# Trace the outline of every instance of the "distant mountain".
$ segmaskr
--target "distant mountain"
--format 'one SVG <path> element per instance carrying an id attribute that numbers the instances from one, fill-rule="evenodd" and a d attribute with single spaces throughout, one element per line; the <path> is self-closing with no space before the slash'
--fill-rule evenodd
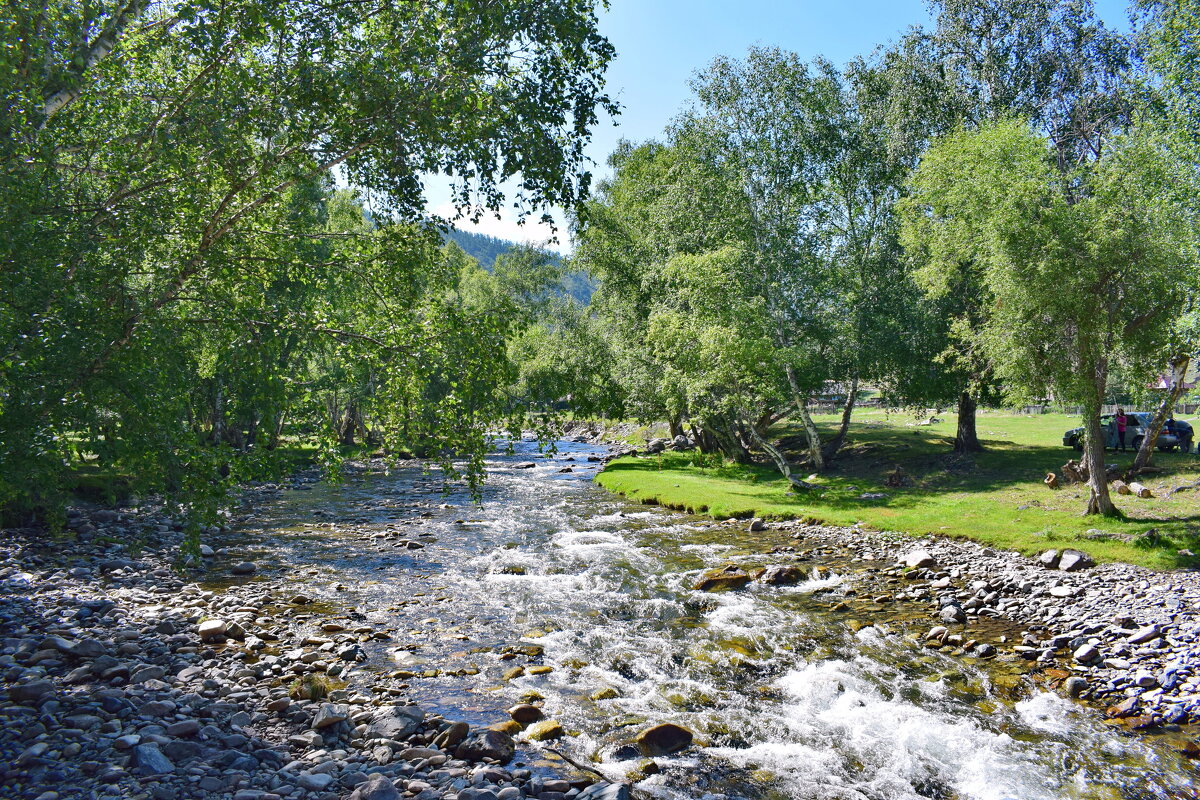
<path id="1" fill-rule="evenodd" d="M 474 258 L 484 269 L 491 271 L 497 258 L 518 246 L 515 242 L 487 235 L 452 228 L 445 236 L 446 240 L 455 242 L 463 251 Z M 562 292 L 574 298 L 582 305 L 588 305 L 596 287 L 593 280 L 587 273 L 580 271 L 573 271 L 565 274 L 562 280 Z M 555 261 L 561 263 L 563 257 L 557 253 L 549 252 Z"/>
<path id="2" fill-rule="evenodd" d="M 498 257 L 516 246 L 513 242 L 487 235 L 456 229 L 452 229 L 444 235 L 448 241 L 453 241 L 466 253 L 476 259 L 482 267 L 490 271 Z"/>

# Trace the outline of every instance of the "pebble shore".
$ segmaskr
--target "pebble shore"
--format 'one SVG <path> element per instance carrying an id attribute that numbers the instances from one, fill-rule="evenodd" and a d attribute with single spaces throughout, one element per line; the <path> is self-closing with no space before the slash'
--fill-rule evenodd
<path id="1" fill-rule="evenodd" d="M 480 729 L 426 712 L 406 699 L 403 683 L 379 674 L 366 681 L 343 682 L 362 657 L 360 643 L 388 635 L 367 627 L 327 626 L 320 636 L 298 632 L 287 620 L 311 601 L 282 580 L 254 579 L 209 592 L 173 568 L 183 539 L 179 526 L 161 514 L 75 509 L 68 518 L 68 531 L 57 537 L 33 530 L 0 530 L 0 797 L 64 800 L 68 798 L 209 798 L 213 800 L 398 800 L 627 800 L 630 788 L 574 774 L 550 777 L 514 761 L 514 730 Z M 257 568 L 252 561 L 221 568 L 225 575 L 253 576 Z M 150 543 L 135 554 L 124 544 L 136 540 Z"/>
<path id="2" fill-rule="evenodd" d="M 938 538 L 915 539 L 901 534 L 790 523 L 769 524 L 816 548 L 851 552 L 854 559 L 869 565 L 850 582 L 873 593 L 885 591 L 878 601 L 916 603 L 927 607 L 931 625 L 923 637 L 926 646 L 961 655 L 1029 661 L 1038 666 L 1057 670 L 1052 686 L 1066 695 L 1103 707 L 1107 715 L 1137 729 L 1200 722 L 1200 573 L 1182 570 L 1159 572 L 1117 562 L 1096 565 L 1087 554 L 1074 550 L 1048 550 L 1033 558 L 967 541 Z M 982 619 L 1007 620 L 1022 629 L 1018 635 L 998 644 L 972 641 L 972 630 Z"/>
<path id="3" fill-rule="evenodd" d="M 0 798 L 218 798 L 222 800 L 629 800 L 631 789 L 578 772 L 549 776 L 515 760 L 517 734 L 536 741 L 558 724 L 527 704 L 512 709 L 512 720 L 486 729 L 427 713 L 408 699 L 402 675 L 357 675 L 365 643 L 392 635 L 368 626 L 325 624 L 318 635 L 290 622 L 293 616 L 310 617 L 311 600 L 286 578 L 258 576 L 255 562 L 232 560 L 212 567 L 212 549 L 202 547 L 208 570 L 176 570 L 183 539 L 179 524 L 160 513 L 73 509 L 61 536 L 33 530 L 0 530 Z M 950 655 L 1023 662 L 1052 676 L 1049 688 L 1099 707 L 1120 724 L 1140 730 L 1200 723 L 1200 574 L 1189 571 L 1157 572 L 1122 564 L 1096 565 L 1078 550 L 1048 551 L 1034 559 L 960 540 L 913 537 L 858 529 L 753 520 L 749 528 L 795 541 L 795 547 L 774 548 L 773 576 L 805 561 L 849 563 L 832 609 L 862 600 L 925 610 L 929 624 L 911 636 Z M 671 752 L 690 745 L 690 731 L 661 726 L 642 733 L 681 741 L 637 741 L 643 754 Z M 1010 623 L 1020 632 L 996 641 L 975 633 L 989 618 Z M 200 577 L 237 579 L 215 592 L 195 582 Z"/>

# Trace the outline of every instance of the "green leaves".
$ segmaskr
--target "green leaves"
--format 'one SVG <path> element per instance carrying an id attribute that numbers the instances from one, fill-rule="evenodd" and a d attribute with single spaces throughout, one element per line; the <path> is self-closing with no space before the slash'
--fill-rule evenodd
<path id="1" fill-rule="evenodd" d="M 599 110 L 617 112 L 603 91 L 603 73 L 614 51 L 597 32 L 594 1 L 363 4 L 338 2 L 189 1 L 168 5 L 130 1 L 80 5 L 61 2 L 19 7 L 0 24 L 0 130 L 0 262 L 0 505 L 17 498 L 22 474 L 49 488 L 65 461 L 41 443 L 86 430 L 89 459 L 102 449 L 111 465 L 136 464 L 145 489 L 190 492 L 175 476 L 178 451 L 189 442 L 225 442 L 227 460 L 279 441 L 284 432 L 331 429 L 335 406 L 360 442 L 367 427 L 398 449 L 449 454 L 483 448 L 483 431 L 503 413 L 492 390 L 507 374 L 504 325 L 452 302 L 460 274 L 442 258 L 431 235 L 406 224 L 424 217 L 423 175 L 443 171 L 455 174 L 463 204 L 477 211 L 514 204 L 530 213 L 581 200 L 589 180 L 582 153 Z M 357 198 L 329 192 L 332 174 L 370 198 L 373 214 L 367 219 Z M 521 172 L 516 192 L 502 188 L 503 178 Z"/>

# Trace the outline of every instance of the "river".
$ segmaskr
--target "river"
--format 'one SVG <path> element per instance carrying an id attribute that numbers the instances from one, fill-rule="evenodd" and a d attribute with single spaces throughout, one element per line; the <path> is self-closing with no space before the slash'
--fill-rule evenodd
<path id="1" fill-rule="evenodd" d="M 931 624 L 925 609 L 881 605 L 868 617 L 830 611 L 862 565 L 826 551 L 798 561 L 811 573 L 806 581 L 787 588 L 754 584 L 742 591 L 710 594 L 691 589 L 701 571 L 728 563 L 750 566 L 790 562 L 799 544 L 776 532 L 761 533 L 627 502 L 592 484 L 602 449 L 563 442 L 554 458 L 542 458 L 532 442 L 520 442 L 512 453 L 492 455 L 481 506 L 459 489 L 446 494 L 440 474 L 407 468 L 288 491 L 255 507 L 238 529 L 260 563 L 295 576 L 297 588 L 331 604 L 298 625 L 343 618 L 394 631 L 394 641 L 373 643 L 361 672 L 406 670 L 411 696 L 429 709 L 477 724 L 495 724 L 520 699 L 538 698 L 570 734 L 556 746 L 614 778 L 639 778 L 638 789 L 663 797 L 851 800 L 1195 797 L 1192 768 L 1164 743 L 1107 726 L 1098 712 L 1039 689 L 1007 663 L 974 661 L 933 652 L 901 634 Z M 671 721 L 695 731 L 698 745 L 676 756 L 655 759 L 662 772 L 644 776 L 644 760 L 614 760 L 613 750 L 648 725 Z M 553 669 L 504 681 L 503 673 L 517 664 Z"/>

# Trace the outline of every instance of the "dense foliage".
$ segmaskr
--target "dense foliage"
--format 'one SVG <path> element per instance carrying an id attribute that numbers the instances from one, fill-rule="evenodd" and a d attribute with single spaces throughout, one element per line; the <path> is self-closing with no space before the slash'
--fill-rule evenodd
<path id="1" fill-rule="evenodd" d="M 578 202 L 589 188 L 583 149 L 600 109 L 615 110 L 603 92 L 603 74 L 613 49 L 598 32 L 594 0 L 391 3 L 111 0 L 14 5 L 0 22 L 0 213 L 5 221 L 0 253 L 0 506 L 14 512 L 51 508 L 74 463 L 96 457 L 105 468 L 126 473 L 139 490 L 166 490 L 194 502 L 219 494 L 221 478 L 245 475 L 291 424 L 329 444 L 368 434 L 393 452 L 473 455 L 467 472 L 477 478 L 486 429 L 501 419 L 506 404 L 497 392 L 512 372 L 504 356 L 513 325 L 502 309 L 459 302 L 460 265 L 419 222 L 423 214 L 422 175 L 440 172 L 453 176 L 458 207 L 470 217 L 514 203 L 528 214 Z M 333 191 L 332 180 L 355 187 L 358 196 Z M 505 180 L 520 175 L 516 196 L 507 196 Z"/>
<path id="2" fill-rule="evenodd" d="M 785 415 L 803 425 L 803 466 L 820 471 L 837 455 L 862 384 L 870 384 L 896 405 L 958 405 L 957 451 L 980 450 L 974 414 L 979 403 L 1036 399 L 1083 405 L 1087 424 L 1098 431 L 1100 410 L 1116 376 L 1136 387 L 1194 351 L 1196 270 L 1194 125 L 1195 11 L 1187 4 L 1144 2 L 1146 25 L 1133 37 L 1105 28 L 1085 0 L 934 1 L 935 24 L 842 69 L 770 48 L 752 48 L 743 61 L 720 56 L 696 75 L 694 104 L 655 142 L 622 145 L 610 162 L 615 174 L 584 207 L 576 261 L 601 280 L 590 313 L 608 345 L 601 368 L 617 388 L 624 413 L 670 421 L 675 431 L 691 425 L 698 445 L 742 462 L 764 454 L 790 477 L 789 455 L 767 441 L 767 427 Z M 1093 482 L 1090 512 L 1113 513 L 1098 434 L 1087 448 Z M 843 423 L 830 441 L 823 442 L 808 410 L 812 403 L 841 402 Z"/>

